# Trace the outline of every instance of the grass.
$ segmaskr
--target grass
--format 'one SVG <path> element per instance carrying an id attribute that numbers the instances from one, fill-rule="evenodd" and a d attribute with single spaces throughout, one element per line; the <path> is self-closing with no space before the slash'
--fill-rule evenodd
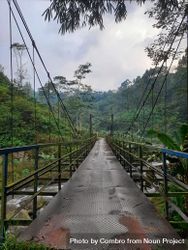
<path id="1" fill-rule="evenodd" d="M 0 250 L 49 250 L 50 248 L 41 244 L 38 244 L 34 242 L 28 242 L 18 241 L 15 236 L 8 234 L 7 233 L 4 243 L 0 246 Z"/>
<path id="2" fill-rule="evenodd" d="M 165 208 L 164 199 L 161 197 L 153 197 L 151 198 L 150 199 L 150 200 L 153 204 L 160 215 L 161 214 L 163 216 L 165 216 Z"/>
<path id="3" fill-rule="evenodd" d="M 26 151 L 28 152 L 24 152 L 14 153 L 12 159 L 12 155 L 9 155 L 8 160 L 8 177 L 7 181 L 9 185 L 33 173 L 34 171 L 34 163 L 35 165 L 34 156 L 34 151 Z M 38 161 L 39 169 L 43 167 L 57 159 L 57 153 L 58 155 L 57 147 L 53 146 L 55 147 L 43 148 L 41 149 L 39 153 L 39 163 Z M 1 192 L 2 184 L 2 175 L 3 157 L 0 157 L 0 190 Z M 67 154 L 67 149 L 64 147 L 62 147 L 62 156 L 66 154 Z M 72 150 L 76 149 L 73 145 Z M 50 171 L 49 173 L 49 177 L 51 175 Z"/>

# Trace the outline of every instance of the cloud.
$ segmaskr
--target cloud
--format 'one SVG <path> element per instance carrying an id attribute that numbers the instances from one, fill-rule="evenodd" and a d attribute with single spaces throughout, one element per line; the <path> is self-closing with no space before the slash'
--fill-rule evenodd
<path id="1" fill-rule="evenodd" d="M 58 34 L 58 25 L 54 22 L 46 23 L 41 15 L 50 2 L 48 1 L 30 0 L 19 0 L 20 5 L 34 38 L 52 76 L 59 75 L 63 75 L 70 79 L 73 77 L 74 72 L 81 63 L 92 62 L 92 72 L 85 81 L 91 85 L 94 89 L 101 90 L 115 89 L 127 78 L 132 79 L 139 75 L 143 74 L 145 70 L 151 66 L 151 62 L 145 54 L 144 49 L 159 31 L 153 30 L 152 23 L 145 14 L 146 6 L 141 7 L 135 4 L 131 5 L 128 4 L 128 16 L 126 20 L 120 23 L 116 24 L 111 16 L 106 16 L 105 21 L 105 29 L 101 32 L 96 26 L 89 31 L 87 27 L 72 34 L 67 34 L 63 36 Z M 7 26 L 3 27 L 7 27 L 0 31 L 0 63 L 8 69 L 8 37 Z M 0 1 L 0 9 L 5 9 L 0 18 L 0 22 L 7 23 L 8 10 L 4 1 Z M 39 69 L 45 82 L 45 76 L 40 65 Z M 16 31 L 13 39 L 20 39 Z"/>

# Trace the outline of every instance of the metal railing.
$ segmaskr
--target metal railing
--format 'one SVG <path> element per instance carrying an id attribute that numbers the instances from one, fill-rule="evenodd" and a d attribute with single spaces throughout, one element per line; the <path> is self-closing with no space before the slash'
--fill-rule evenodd
<path id="1" fill-rule="evenodd" d="M 149 197 L 162 197 L 165 205 L 165 213 L 166 217 L 170 222 L 172 224 L 182 224 L 180 223 L 188 224 L 188 217 L 186 211 L 182 211 L 173 200 L 174 197 L 184 197 L 186 207 L 186 200 L 188 200 L 188 185 L 181 180 L 176 176 L 172 175 L 169 161 L 166 159 L 169 157 L 175 157 L 175 160 L 182 159 L 186 160 L 188 166 L 188 153 L 180 152 L 163 148 L 155 148 L 150 145 L 122 140 L 117 139 L 112 137 L 107 137 L 107 141 L 117 158 L 125 169 L 135 181 L 139 183 L 140 191 L 146 191 L 146 186 L 148 184 L 155 189 L 155 192 L 144 192 Z M 176 211 L 183 220 L 177 221 L 170 220 L 169 211 Z M 154 151 L 158 158 L 158 163 L 154 163 L 152 160 L 148 161 L 148 158 L 154 154 Z M 178 191 L 172 192 L 169 186 L 172 185 L 178 189 Z"/>
<path id="2" fill-rule="evenodd" d="M 45 190 L 49 185 L 53 183 L 57 183 L 58 191 L 60 191 L 63 179 L 62 176 L 65 171 L 69 173 L 69 177 L 71 177 L 73 172 L 78 168 L 80 164 L 85 158 L 90 151 L 96 140 L 96 136 L 80 141 L 76 140 L 70 143 L 56 143 L 40 144 L 28 146 L 7 148 L 0 150 L 0 156 L 2 159 L 2 179 L 1 202 L 1 240 L 3 240 L 5 236 L 5 233 L 9 225 L 25 225 L 29 224 L 33 220 L 23 220 L 15 219 L 15 216 L 19 214 L 23 207 L 19 207 L 10 218 L 7 218 L 7 201 L 8 197 L 18 195 L 28 195 L 29 197 L 24 205 L 24 207 L 32 202 L 32 219 L 35 219 L 37 216 L 37 211 L 38 207 L 37 200 L 38 195 L 53 196 L 58 192 L 45 192 Z M 13 154 L 26 152 L 32 155 L 32 159 L 33 171 L 23 178 L 9 183 L 9 171 L 10 159 Z M 40 151 L 45 149 L 46 150 L 50 150 L 51 148 L 56 149 L 55 152 L 56 158 L 45 164 L 40 163 Z M 34 189 L 31 191 L 23 190 L 27 187 Z M 42 180 L 48 181 L 43 185 L 41 187 Z M 66 153 L 65 147 L 70 152 Z"/>

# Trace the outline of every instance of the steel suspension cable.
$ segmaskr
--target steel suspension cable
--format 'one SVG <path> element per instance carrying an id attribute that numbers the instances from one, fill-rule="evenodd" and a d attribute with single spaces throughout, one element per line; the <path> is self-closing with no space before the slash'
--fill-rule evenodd
<path id="1" fill-rule="evenodd" d="M 178 43 L 176 50 L 171 61 L 170 65 L 166 74 L 165 75 L 164 81 L 163 82 L 159 91 L 156 99 L 154 103 L 154 105 L 145 124 L 144 127 L 143 132 L 142 130 L 142 135 L 143 135 L 145 131 L 149 121 L 154 110 L 158 101 L 159 97 L 161 93 L 167 78 L 169 74 L 171 68 L 175 59 L 175 57 L 177 53 L 179 48 L 184 35 L 184 32 L 183 32 Z"/>
<path id="2" fill-rule="evenodd" d="M 187 17 L 186 20 L 187 18 L 186 23 L 187 30 L 186 28 L 187 34 L 187 38 L 186 36 L 187 40 L 187 46 L 186 50 L 187 54 L 186 56 L 187 56 L 186 60 L 187 66 L 186 64 L 187 68 L 187 82 L 186 86 L 187 90 L 187 96 L 186 97 L 187 101 L 186 99 L 187 103 L 187 119 L 186 120 L 188 124 L 188 3 L 186 3 L 185 12 L 185 13 Z"/>
<path id="3" fill-rule="evenodd" d="M 33 69 L 33 81 L 34 95 L 33 93 L 34 101 L 34 124 L 35 138 L 35 142 L 37 145 L 38 141 L 37 128 L 37 107 L 36 92 L 36 76 L 34 66 Z M 35 66 L 35 51 L 34 47 L 32 47 L 33 49 L 33 63 Z"/>
<path id="4" fill-rule="evenodd" d="M 146 93 L 151 81 L 152 77 L 154 74 L 160 61 L 160 59 L 159 57 L 155 64 L 155 69 L 154 67 L 151 75 L 151 76 L 148 81 L 146 85 L 142 95 L 140 99 L 139 104 L 137 106 L 136 116 L 133 119 L 130 126 L 129 127 L 127 131 L 127 133 L 130 131 L 133 126 L 135 122 L 138 118 L 141 112 L 141 109 L 144 107 L 145 103 L 144 101 L 143 103 L 143 99 Z M 177 22 L 177 17 L 178 19 L 179 14 L 177 13 L 171 28 L 170 29 L 169 34 L 168 32 L 168 36 L 173 32 L 175 23 Z M 166 41 L 163 47 L 162 51 L 164 52 L 165 48 L 168 43 L 167 41 Z M 149 93 L 150 94 L 152 89 L 152 85 L 151 87 Z M 148 99 L 149 95 L 148 94 L 148 98 L 147 95 L 145 99 Z M 180 21 L 179 25 L 181 26 L 182 21 L 181 23 Z M 173 12 L 173 9 L 172 10 Z M 162 35 L 162 32 L 161 33 Z"/>
<path id="5" fill-rule="evenodd" d="M 12 48 L 13 40 L 12 23 L 12 18 L 11 7 L 11 3 L 10 1 L 9 12 L 9 32 L 10 42 L 9 40 L 10 48 L 10 80 L 11 78 L 10 86 L 11 102 L 10 108 L 11 120 L 10 118 L 11 122 L 9 123 L 11 123 L 10 127 L 11 135 L 11 141 L 12 147 L 14 142 L 13 135 L 13 118 L 14 120 L 13 113 L 13 99 L 14 91 L 13 87 L 14 89 L 13 80 L 13 57 Z"/>
<path id="6" fill-rule="evenodd" d="M 50 112 L 48 112 L 48 125 L 49 123 L 48 130 L 48 139 L 50 143 L 51 141 L 51 126 L 50 125 L 51 121 Z M 47 92 L 48 98 L 50 101 L 50 88 L 49 84 L 50 84 L 48 81 L 47 88 Z M 52 107 L 53 109 L 53 106 Z"/>
<path id="7" fill-rule="evenodd" d="M 153 108 L 154 104 L 154 89 L 152 89 L 152 103 L 151 107 Z M 152 130 L 154 127 L 154 118 L 152 113 Z"/>
<path id="8" fill-rule="evenodd" d="M 166 84 L 168 84 L 167 79 L 166 79 L 164 87 L 164 130 L 165 134 L 167 131 L 167 89 L 168 85 Z M 168 68 L 168 65 L 166 60 L 166 68 Z"/>
<path id="9" fill-rule="evenodd" d="M 14 111 L 13 109 L 14 105 L 14 87 L 13 80 L 14 82 L 13 75 L 13 55 L 12 51 L 13 37 L 12 20 L 11 6 L 11 2 L 10 1 L 9 12 L 9 35 L 10 39 L 9 43 L 10 49 L 10 93 L 11 97 L 10 104 L 10 116 L 11 114 L 10 123 L 10 129 L 11 133 L 10 136 L 11 142 L 11 146 L 14 146 Z M 11 178 L 12 184 L 14 181 L 14 156 L 12 152 L 11 157 Z"/>
<path id="10" fill-rule="evenodd" d="M 43 92 L 48 105 L 51 112 L 54 120 L 56 124 L 57 129 L 58 128 L 58 124 L 56 120 L 55 113 L 54 115 L 53 109 L 50 102 L 49 101 L 41 80 L 35 65 L 33 62 L 32 57 L 27 46 L 26 47 L 26 42 L 24 38 L 21 30 L 18 23 L 15 15 L 13 11 L 11 6 L 9 5 L 11 10 L 12 16 L 15 22 L 16 26 L 18 30 L 22 40 L 26 48 L 26 50 L 30 59 L 31 62 L 35 71 L 35 73 L 39 82 Z M 61 139 L 63 139 L 63 138 L 62 134 L 60 130 L 58 130 L 60 135 L 61 135 Z M 7 0 L 8 4 L 10 4 L 10 0 Z"/>
<path id="11" fill-rule="evenodd" d="M 151 87 L 144 100 L 142 104 L 137 112 L 137 113 L 132 123 L 131 122 L 131 126 L 128 129 L 127 133 L 129 132 L 135 122 L 138 118 L 140 114 L 142 109 L 145 105 L 147 100 L 148 99 L 150 94 L 154 88 L 155 85 L 160 74 L 161 73 L 165 63 L 166 59 L 167 58 L 169 53 L 170 53 L 172 48 L 178 32 L 179 32 L 180 29 L 185 18 L 185 15 L 184 15 L 175 33 L 175 35 L 167 51 L 166 58 L 165 57 L 160 68 L 158 72 L 156 77 L 155 77 L 154 81 L 151 86 Z"/>
<path id="12" fill-rule="evenodd" d="M 20 17 L 27 32 L 30 38 L 33 45 L 34 46 L 40 60 L 46 72 L 47 76 L 50 81 L 57 96 L 60 101 L 61 106 L 65 113 L 68 119 L 72 129 L 74 133 L 76 133 L 76 129 L 75 128 L 72 120 L 69 114 L 67 109 L 64 104 L 54 84 L 49 71 L 48 70 L 42 57 L 36 44 L 34 40 L 27 24 L 21 10 L 17 1 L 18 0 L 12 0 L 16 9 L 17 10 Z M 6 0 L 9 1 L 11 0 Z"/>

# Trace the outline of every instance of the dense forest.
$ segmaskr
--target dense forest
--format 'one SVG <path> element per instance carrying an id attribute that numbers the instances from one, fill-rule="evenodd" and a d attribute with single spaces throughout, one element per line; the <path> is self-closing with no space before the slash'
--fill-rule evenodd
<path id="1" fill-rule="evenodd" d="M 143 76 L 139 76 L 131 82 L 128 78 L 123 82 L 117 90 L 105 92 L 99 92 L 91 91 L 80 93 L 80 95 L 74 96 L 69 96 L 65 97 L 65 102 L 75 120 L 76 120 L 75 114 L 77 113 L 77 125 L 81 128 L 88 124 L 90 112 L 93 116 L 93 126 L 96 131 L 101 132 L 109 132 L 111 125 L 111 114 L 114 114 L 114 132 L 125 133 L 129 132 L 141 136 L 147 136 L 147 131 L 151 128 L 156 129 L 169 134 L 173 134 L 181 125 L 186 122 L 187 112 L 187 83 L 186 56 L 184 55 L 179 61 L 173 72 L 169 73 L 167 79 L 165 80 L 167 68 L 165 67 L 155 83 L 156 76 L 160 68 L 146 70 Z M 138 117 L 133 124 L 132 122 L 134 119 L 139 106 L 143 106 L 143 107 Z M 143 129 L 155 102 L 156 104 L 153 112 L 145 129 Z M 72 105 L 75 101 L 75 96 L 77 99 L 77 104 L 79 108 L 76 113 Z M 143 99 L 141 103 L 141 97 L 148 95 L 147 101 L 143 104 Z M 151 85 L 155 82 L 153 90 L 149 92 Z M 157 102 L 156 101 L 158 95 L 159 95 Z M 129 129 L 132 124 L 133 126 Z"/>
<path id="2" fill-rule="evenodd" d="M 153 106 L 159 93 L 160 89 L 162 89 L 161 94 L 160 94 L 153 113 L 147 127 L 146 126 L 145 132 L 152 127 L 162 130 L 165 130 L 171 133 L 175 131 L 181 123 L 185 122 L 186 114 L 186 57 L 183 57 L 180 61 L 178 66 L 175 72 L 169 74 L 167 80 L 162 88 L 167 69 L 165 68 L 156 82 L 153 89 L 149 95 L 147 101 L 143 104 L 140 100 L 143 95 L 149 93 L 149 90 L 155 79 L 158 69 L 153 74 L 153 69 L 146 70 L 142 77 L 138 77 L 132 82 L 126 79 L 115 93 L 109 92 L 101 102 L 98 102 L 97 106 L 99 110 L 99 113 L 105 111 L 105 107 L 109 110 L 110 108 L 115 115 L 114 122 L 115 130 L 126 133 L 135 115 L 137 109 L 142 103 L 143 107 L 138 118 L 133 125 L 131 131 L 137 132 L 141 135 L 146 135 L 143 130 L 143 129 Z M 149 87 L 145 86 L 149 83 Z M 143 93 L 147 89 L 147 93 Z"/>
<path id="3" fill-rule="evenodd" d="M 158 68 L 147 69 L 142 76 L 137 76 L 134 80 L 126 79 L 120 84 L 118 90 L 110 90 L 106 92 L 94 91 L 89 84 L 83 84 L 83 81 L 91 71 L 92 67 L 91 63 L 87 63 L 79 66 L 75 71 L 73 80 L 68 80 L 62 75 L 52 77 L 53 82 L 43 82 L 43 87 L 33 90 L 30 83 L 25 77 L 26 71 L 22 58 L 27 48 L 26 44 L 15 43 L 11 45 L 12 51 L 15 57 L 17 66 L 17 70 L 11 78 L 16 78 L 10 81 L 4 73 L 1 64 L 0 67 L 0 147 L 55 141 L 62 139 L 72 139 L 72 132 L 70 126 L 70 119 L 67 119 L 67 113 L 61 110 L 60 103 L 62 99 L 78 132 L 76 136 L 87 134 L 91 128 L 90 123 L 92 119 L 92 130 L 103 135 L 109 132 L 112 127 L 111 117 L 114 116 L 113 127 L 114 133 L 121 133 L 134 135 L 136 139 L 147 137 L 148 132 L 151 128 L 172 135 L 183 123 L 187 122 L 187 55 L 182 56 L 174 69 L 171 69 L 169 74 L 168 64 L 160 69 L 159 65 L 163 62 L 163 67 L 167 58 L 170 64 L 171 57 L 175 57 L 178 51 L 179 44 L 176 51 L 174 45 L 178 38 L 180 38 L 179 45 L 186 33 L 185 6 L 183 1 L 163 1 L 159 0 L 154 2 L 150 9 L 146 13 L 148 17 L 155 20 L 154 27 L 161 30 L 159 35 L 146 49 L 147 54 L 153 62 Z M 58 5 L 56 1 L 48 7 L 44 13 L 45 20 L 59 20 L 60 34 L 68 32 L 73 32 L 84 26 L 104 28 L 103 17 L 105 13 L 113 14 L 115 22 L 120 22 L 127 18 L 127 1 L 116 2 L 115 6 L 109 1 L 101 1 L 100 5 L 86 4 L 85 1 L 79 1 L 75 4 L 69 5 L 69 0 L 63 5 Z M 68 17 L 70 12 L 75 14 L 75 18 Z M 144 4 L 145 0 L 139 0 L 137 4 Z M 34 49 L 38 51 L 35 43 Z M 57 91 L 60 95 L 57 99 Z M 64 16 L 61 18 L 62 12 Z M 49 102 L 51 107 L 49 110 Z"/>
<path id="4" fill-rule="evenodd" d="M 89 125 L 90 113 L 92 116 L 93 131 L 103 134 L 109 132 L 111 125 L 111 114 L 114 114 L 114 133 L 130 133 L 139 136 L 147 136 L 147 131 L 152 128 L 172 135 L 182 124 L 186 122 L 187 116 L 186 63 L 186 54 L 179 61 L 175 69 L 170 73 L 165 82 L 165 77 L 167 68 L 164 68 L 154 85 L 153 89 L 149 92 L 151 86 L 155 80 L 158 69 L 149 69 L 141 76 L 136 77 L 132 82 L 128 79 L 123 82 L 117 90 L 111 90 L 107 92 L 100 92 L 92 90 L 90 86 L 82 83 L 82 81 L 91 70 L 91 63 L 82 64 L 75 72 L 75 80 L 69 81 L 64 76 L 58 76 L 54 77 L 54 83 L 62 98 L 79 133 L 85 133 L 89 132 Z M 31 144 L 37 142 L 57 141 L 59 139 L 58 130 L 51 113 L 48 108 L 44 93 L 45 90 L 55 112 L 58 113 L 58 103 L 57 98 L 49 82 L 44 85 L 44 89 L 39 88 L 34 98 L 34 93 L 29 84 L 19 84 L 15 82 L 13 87 L 1 69 L 0 76 L 0 125 L 1 129 L 0 140 L 1 147 L 16 145 Z M 64 114 L 60 110 L 58 117 L 62 133 L 65 139 L 71 136 L 69 125 Z M 145 129 L 146 122 L 153 107 L 160 89 L 162 90 L 157 101 L 153 112 Z M 137 119 L 134 120 L 139 105 L 143 106 Z M 144 94 L 146 96 L 148 91 L 148 97 L 144 104 L 140 101 Z"/>
<path id="5" fill-rule="evenodd" d="M 58 141 L 59 137 L 57 128 L 54 123 L 48 108 L 46 104 L 38 101 L 37 100 L 35 104 L 34 94 L 29 84 L 23 86 L 15 83 L 13 86 L 9 80 L 1 70 L 0 75 L 0 126 L 1 130 L 0 135 L 0 147 L 5 147 L 13 145 L 21 145 L 32 144 L 38 142 Z M 63 122 L 63 116 L 60 121 L 61 126 L 64 133 L 66 139 L 70 134 L 70 130 L 66 123 Z"/>

